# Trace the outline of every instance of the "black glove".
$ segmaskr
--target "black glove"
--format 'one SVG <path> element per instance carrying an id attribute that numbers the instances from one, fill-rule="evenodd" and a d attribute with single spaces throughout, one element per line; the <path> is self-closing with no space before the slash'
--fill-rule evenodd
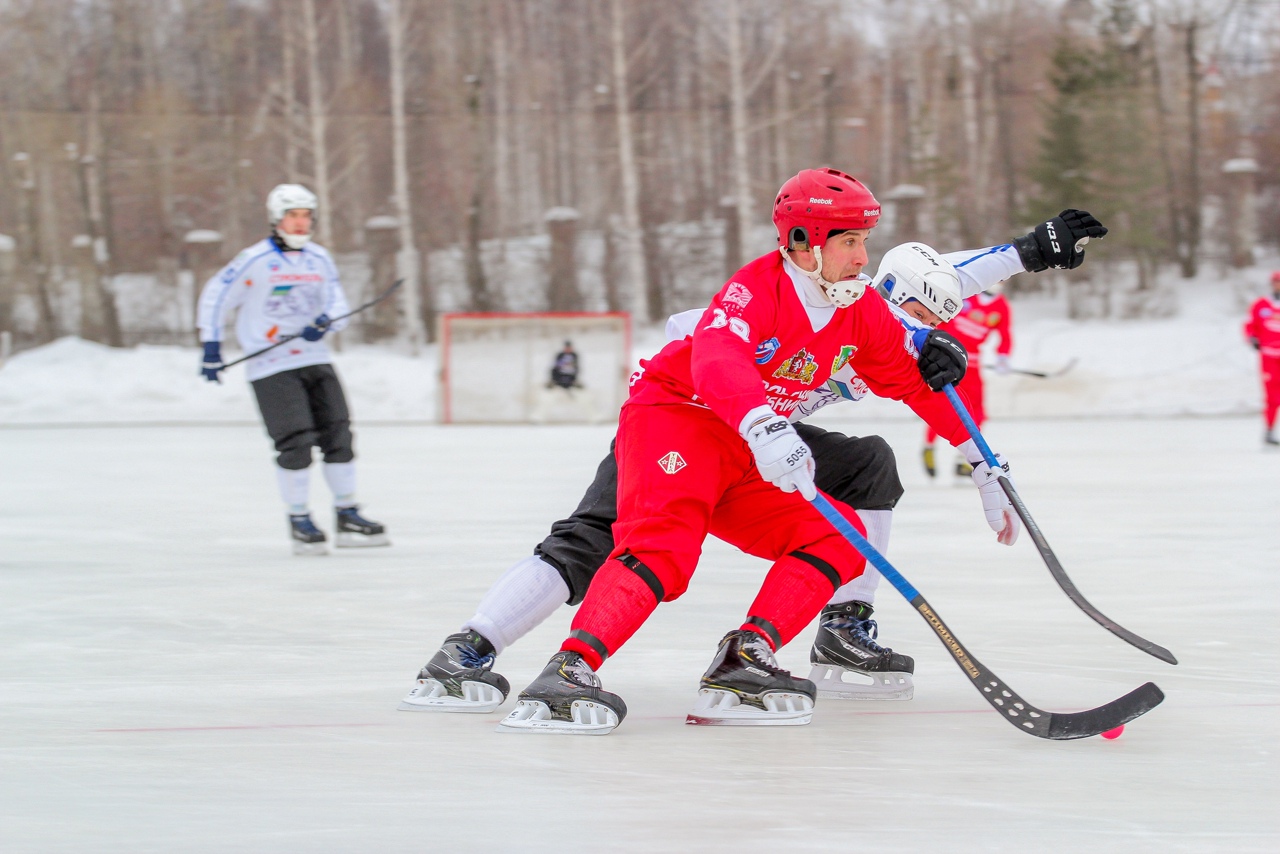
<path id="1" fill-rule="evenodd" d="M 1039 272 L 1051 267 L 1057 269 L 1074 269 L 1082 264 L 1085 253 L 1082 245 L 1089 239 L 1105 237 L 1109 230 L 1087 211 L 1069 209 L 1061 212 L 1058 216 L 1040 224 L 1025 236 L 1014 238 L 1013 243 L 1017 250 L 1024 267 L 1029 272 Z"/>
<path id="2" fill-rule="evenodd" d="M 1254 337 L 1250 337 L 1248 340 L 1249 344 L 1256 350 L 1260 350 L 1260 342 L 1258 338 Z"/>
<path id="3" fill-rule="evenodd" d="M 967 365 L 967 354 L 964 346 L 954 337 L 946 332 L 935 329 L 928 332 L 919 350 L 918 365 L 922 378 L 933 391 L 941 391 L 946 384 L 959 382 L 965 374 Z"/>

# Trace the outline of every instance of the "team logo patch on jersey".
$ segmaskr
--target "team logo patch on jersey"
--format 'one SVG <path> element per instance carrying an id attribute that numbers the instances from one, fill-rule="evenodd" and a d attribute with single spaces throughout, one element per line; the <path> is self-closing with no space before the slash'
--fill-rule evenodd
<path id="1" fill-rule="evenodd" d="M 777 337 L 773 337 L 760 343 L 757 348 L 755 354 L 755 360 L 757 364 L 765 364 L 772 360 L 776 354 L 780 346 L 780 342 Z"/>
<path id="2" fill-rule="evenodd" d="M 1267 318 L 1271 316 L 1273 312 L 1268 308 L 1264 307 L 1259 309 L 1259 316 L 1262 318 Z"/>
<path id="3" fill-rule="evenodd" d="M 799 352 L 785 360 L 773 374 L 776 378 L 792 380 L 808 384 L 812 384 L 817 365 L 813 356 L 806 350 L 802 348 Z"/>
<path id="4" fill-rule="evenodd" d="M 678 452 L 672 451 L 660 459 L 658 463 L 665 473 L 672 475 L 684 468 L 687 464 Z"/>
<path id="5" fill-rule="evenodd" d="M 833 363 L 831 374 L 835 374 L 843 367 L 848 364 L 856 353 L 858 349 L 856 345 L 843 345 L 840 350 Z"/>
<path id="6" fill-rule="evenodd" d="M 731 282 L 723 298 L 723 301 L 735 304 L 743 308 L 752 300 L 752 294 L 745 286 L 735 282 Z"/>
<path id="7" fill-rule="evenodd" d="M 293 284 L 278 284 L 273 287 L 270 295 L 277 296 L 287 295 L 291 291 L 294 286 Z"/>

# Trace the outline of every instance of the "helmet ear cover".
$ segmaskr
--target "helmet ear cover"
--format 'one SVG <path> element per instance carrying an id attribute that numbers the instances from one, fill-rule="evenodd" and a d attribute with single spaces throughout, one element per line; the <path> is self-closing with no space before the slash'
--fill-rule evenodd
<path id="1" fill-rule="evenodd" d="M 802 226 L 793 226 L 789 231 L 787 238 L 787 247 L 789 250 L 802 251 L 809 251 L 811 248 L 807 229 Z"/>

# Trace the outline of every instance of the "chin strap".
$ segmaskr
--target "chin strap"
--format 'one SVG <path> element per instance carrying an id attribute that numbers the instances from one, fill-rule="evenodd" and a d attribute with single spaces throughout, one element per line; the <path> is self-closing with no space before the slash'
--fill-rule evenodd
<path id="1" fill-rule="evenodd" d="M 299 250 L 311 240 L 311 234 L 297 235 L 282 233 L 278 228 L 273 228 L 272 241 L 283 251 L 294 251 Z"/>
<path id="2" fill-rule="evenodd" d="M 793 264 L 811 281 L 818 287 L 819 291 L 828 302 L 837 308 L 848 308 L 865 293 L 867 281 L 860 277 L 833 283 L 826 280 L 821 274 L 822 266 L 821 247 L 814 246 L 812 250 L 816 261 L 816 270 L 807 272 L 792 260 Z M 784 258 L 791 260 L 784 247 L 778 247 Z"/>

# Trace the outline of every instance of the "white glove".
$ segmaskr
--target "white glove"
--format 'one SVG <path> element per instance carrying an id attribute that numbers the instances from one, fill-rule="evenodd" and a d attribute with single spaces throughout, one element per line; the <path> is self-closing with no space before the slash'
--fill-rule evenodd
<path id="1" fill-rule="evenodd" d="M 1002 474 L 1012 482 L 1008 462 L 996 453 L 995 458 L 1001 468 L 993 469 L 984 462 L 975 463 L 972 478 L 979 489 L 988 525 L 998 534 L 997 541 L 1010 546 L 1017 540 L 1021 527 L 1021 522 L 998 480 Z"/>
<path id="2" fill-rule="evenodd" d="M 1006 375 L 1011 372 L 1011 367 L 1009 357 L 1006 355 L 997 355 L 995 366 L 996 372 L 1001 375 Z"/>
<path id="3" fill-rule="evenodd" d="M 812 500 L 817 496 L 814 481 L 815 464 L 812 452 L 786 419 L 777 415 L 767 406 L 760 406 L 748 412 L 740 427 L 740 432 L 751 450 L 762 478 L 785 492 L 799 491 L 806 500 Z"/>

